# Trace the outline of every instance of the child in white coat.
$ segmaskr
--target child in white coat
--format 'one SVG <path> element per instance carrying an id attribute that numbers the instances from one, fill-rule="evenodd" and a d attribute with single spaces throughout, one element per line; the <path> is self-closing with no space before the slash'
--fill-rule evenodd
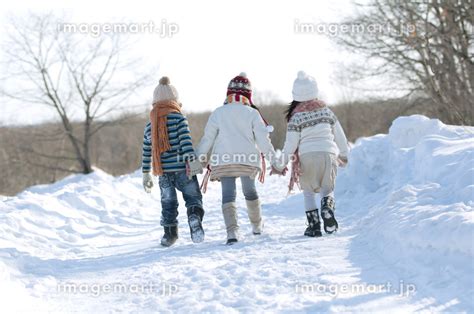
<path id="1" fill-rule="evenodd" d="M 316 80 L 301 70 L 293 84 L 293 101 L 287 111 L 287 134 L 281 158 L 272 165 L 275 173 L 284 173 L 287 163 L 292 159 L 292 170 L 289 188 L 293 188 L 294 184 L 299 184 L 303 190 L 306 215 L 308 222 L 308 226 L 304 234 L 310 237 L 318 237 L 322 235 L 321 230 L 318 209 L 316 202 L 316 193 L 320 193 L 321 199 L 321 215 L 326 233 L 332 233 L 338 229 L 338 224 L 335 218 L 335 210 L 334 191 L 338 165 L 345 166 L 348 161 L 348 148 L 346 136 L 335 114 L 328 108 L 324 102 L 318 99 L 318 90 Z"/>
<path id="2" fill-rule="evenodd" d="M 263 154 L 269 158 L 274 155 L 274 150 L 269 137 L 269 131 L 257 108 L 252 104 L 252 87 L 244 72 L 229 81 L 226 100 L 223 106 L 216 109 L 211 115 L 206 126 L 203 138 L 197 148 L 197 154 L 201 160 L 207 160 L 207 156 L 210 152 L 209 164 L 211 169 L 210 179 L 220 181 L 222 186 L 222 208 L 227 234 L 227 244 L 232 244 L 238 241 L 238 228 L 236 198 L 236 178 L 240 178 L 247 206 L 249 219 L 251 223 L 253 232 L 256 236 L 262 232 L 262 226 L 261 205 L 254 181 L 257 176 L 263 181 L 265 171 Z"/>

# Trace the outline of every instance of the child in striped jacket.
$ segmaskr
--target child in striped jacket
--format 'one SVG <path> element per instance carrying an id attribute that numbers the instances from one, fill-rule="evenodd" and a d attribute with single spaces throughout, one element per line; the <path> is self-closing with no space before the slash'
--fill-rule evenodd
<path id="1" fill-rule="evenodd" d="M 143 185 L 146 192 L 150 193 L 153 186 L 153 179 L 152 174 L 159 177 L 159 185 L 161 193 L 161 203 L 162 207 L 161 224 L 164 228 L 164 235 L 161 241 L 162 246 L 172 246 L 178 238 L 178 203 L 176 189 L 181 192 L 185 201 L 185 205 L 187 209 L 188 221 L 193 242 L 197 243 L 204 241 L 204 232 L 202 226 L 202 220 L 204 213 L 201 193 L 196 175 L 202 172 L 202 167 L 195 154 L 186 117 L 182 114 L 177 91 L 170 83 L 168 77 L 162 77 L 154 92 L 153 108 L 150 114 L 150 120 L 145 127 L 144 135 L 142 161 Z"/>

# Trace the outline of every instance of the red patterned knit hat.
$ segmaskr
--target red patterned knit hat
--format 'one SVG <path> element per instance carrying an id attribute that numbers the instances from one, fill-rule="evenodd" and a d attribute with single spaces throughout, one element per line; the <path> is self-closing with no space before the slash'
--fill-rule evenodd
<path id="1" fill-rule="evenodd" d="M 231 80 L 228 86 L 227 93 L 227 95 L 235 94 L 243 96 L 249 99 L 250 103 L 253 104 L 251 96 L 252 96 L 252 89 L 251 84 L 247 77 L 246 73 L 243 72 Z"/>

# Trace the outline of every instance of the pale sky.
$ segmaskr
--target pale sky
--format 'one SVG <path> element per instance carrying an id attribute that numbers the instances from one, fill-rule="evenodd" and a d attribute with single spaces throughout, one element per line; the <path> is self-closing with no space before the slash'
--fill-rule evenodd
<path id="1" fill-rule="evenodd" d="M 111 23 L 119 21 L 161 24 L 162 20 L 179 25 L 179 32 L 170 38 L 162 38 L 155 34 L 136 34 L 137 43 L 133 50 L 126 53 L 140 57 L 145 65 L 159 68 L 151 87 L 142 97 L 151 101 L 153 89 L 161 76 L 167 75 L 178 90 L 186 111 L 211 110 L 222 104 L 229 80 L 241 72 L 246 72 L 255 90 L 273 94 L 282 101 L 290 102 L 292 85 L 298 71 L 303 70 L 315 77 L 318 83 L 321 97 L 331 104 L 341 100 L 340 89 L 334 80 L 334 72 L 345 57 L 325 36 L 313 34 L 298 34 L 294 32 L 295 21 L 316 23 L 327 22 L 336 22 L 352 12 L 351 0 L 320 1 L 310 0 L 276 1 L 136 1 L 49 1 L 4 1 L 0 4 L 1 24 L 5 24 L 5 17 L 9 14 L 20 16 L 29 10 L 35 12 L 51 11 L 60 13 L 65 12 L 71 16 L 72 22 L 81 23 Z M 52 117 L 47 111 L 26 105 L 31 115 L 19 117 L 20 108 L 3 104 L 0 110 L 1 116 L 0 123 L 33 123 Z"/>

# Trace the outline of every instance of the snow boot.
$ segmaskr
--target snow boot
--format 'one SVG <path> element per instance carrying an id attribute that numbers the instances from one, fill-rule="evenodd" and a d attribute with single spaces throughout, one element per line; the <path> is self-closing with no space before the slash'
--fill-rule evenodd
<path id="1" fill-rule="evenodd" d="M 252 231 L 254 235 L 260 235 L 262 232 L 263 225 L 262 221 L 261 212 L 261 204 L 259 200 L 259 199 L 255 200 L 251 200 L 253 201 L 246 200 L 247 208 L 248 212 L 248 216 L 252 226 Z"/>
<path id="2" fill-rule="evenodd" d="M 164 227 L 164 235 L 162 239 L 161 240 L 161 245 L 166 247 L 170 247 L 171 246 L 175 243 L 178 238 L 178 226 L 166 226 L 168 227 Z"/>
<path id="3" fill-rule="evenodd" d="M 227 233 L 227 244 L 232 244 L 238 241 L 238 229 L 239 229 L 237 217 L 237 210 L 236 205 L 234 202 L 230 202 L 222 205 L 222 210 Z"/>
<path id="4" fill-rule="evenodd" d="M 319 217 L 318 210 L 319 209 L 315 209 L 310 211 L 306 211 L 306 215 L 308 223 L 308 227 L 306 229 L 304 233 L 305 236 L 312 237 L 320 237 L 322 236 Z"/>
<path id="5" fill-rule="evenodd" d="M 191 207 L 193 208 L 189 208 L 187 212 L 188 216 L 188 222 L 190 229 L 191 238 L 194 243 L 200 243 L 204 241 L 205 234 L 202 225 L 202 219 L 204 214 L 204 210 L 202 208 L 196 207 Z"/>
<path id="6" fill-rule="evenodd" d="M 226 243 L 226 245 L 233 245 L 233 244 L 238 242 L 238 240 L 236 239 L 228 239 Z"/>
<path id="7" fill-rule="evenodd" d="M 324 229 L 326 233 L 330 234 L 338 230 L 338 224 L 335 218 L 335 203 L 334 198 L 330 196 L 326 196 L 321 199 L 321 214 L 323 221 L 324 225 Z"/>

